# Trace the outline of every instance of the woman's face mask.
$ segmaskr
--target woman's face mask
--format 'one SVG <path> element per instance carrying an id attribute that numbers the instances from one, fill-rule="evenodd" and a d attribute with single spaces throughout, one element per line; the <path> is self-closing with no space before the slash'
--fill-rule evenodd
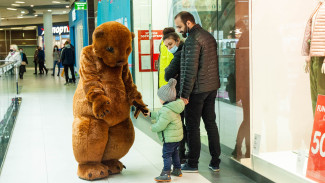
<path id="1" fill-rule="evenodd" d="M 175 45 L 174 47 L 169 50 L 173 55 L 178 49 L 178 46 Z"/>
<path id="2" fill-rule="evenodd" d="M 13 52 L 13 49 L 10 49 L 10 52 Z"/>

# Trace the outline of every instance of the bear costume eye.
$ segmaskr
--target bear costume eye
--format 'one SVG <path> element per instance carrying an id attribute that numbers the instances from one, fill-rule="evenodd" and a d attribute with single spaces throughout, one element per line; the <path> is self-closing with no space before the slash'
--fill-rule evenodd
<path id="1" fill-rule="evenodd" d="M 107 47 L 106 50 L 112 53 L 114 52 L 114 48 L 110 47 Z"/>

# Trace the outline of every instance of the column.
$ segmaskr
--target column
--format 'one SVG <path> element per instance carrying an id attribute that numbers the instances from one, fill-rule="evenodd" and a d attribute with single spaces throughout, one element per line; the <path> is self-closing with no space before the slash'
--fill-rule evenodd
<path id="1" fill-rule="evenodd" d="M 93 40 L 92 39 L 92 35 L 95 29 L 95 24 L 94 7 L 94 1 L 92 0 L 91 1 L 87 1 L 87 5 L 88 19 L 88 31 L 89 45 L 91 45 Z"/>
<path id="2" fill-rule="evenodd" d="M 53 41 L 52 24 L 52 13 L 47 11 L 44 11 L 43 14 L 43 19 L 44 35 L 45 59 L 45 63 L 47 68 L 52 68 L 53 66 L 53 58 L 52 54 L 53 50 Z"/>

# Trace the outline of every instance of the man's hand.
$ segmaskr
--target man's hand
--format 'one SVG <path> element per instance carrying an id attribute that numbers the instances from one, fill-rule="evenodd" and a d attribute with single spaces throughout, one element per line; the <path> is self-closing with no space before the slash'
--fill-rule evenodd
<path id="1" fill-rule="evenodd" d="M 181 97 L 180 99 L 182 99 L 186 106 L 189 102 L 189 100 Z"/>

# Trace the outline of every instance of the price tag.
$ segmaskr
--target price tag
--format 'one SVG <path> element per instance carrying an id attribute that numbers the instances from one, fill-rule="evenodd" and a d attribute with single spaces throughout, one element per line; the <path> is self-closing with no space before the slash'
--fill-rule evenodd
<path id="1" fill-rule="evenodd" d="M 254 141 L 253 152 L 255 155 L 259 155 L 260 148 L 261 136 L 262 135 L 256 134 L 254 136 Z"/>
<path id="2" fill-rule="evenodd" d="M 298 151 L 297 157 L 296 168 L 296 172 L 302 175 L 303 173 L 304 168 L 306 159 L 305 152 L 305 151 L 306 150 L 302 149 Z"/>
<path id="3" fill-rule="evenodd" d="M 325 183 L 325 96 L 323 95 L 318 95 L 318 99 L 317 102 L 315 115 L 314 119 L 314 123 L 311 141 L 309 152 L 309 156 L 308 160 L 307 171 L 306 176 L 311 179 L 316 180 L 314 181 Z"/>

